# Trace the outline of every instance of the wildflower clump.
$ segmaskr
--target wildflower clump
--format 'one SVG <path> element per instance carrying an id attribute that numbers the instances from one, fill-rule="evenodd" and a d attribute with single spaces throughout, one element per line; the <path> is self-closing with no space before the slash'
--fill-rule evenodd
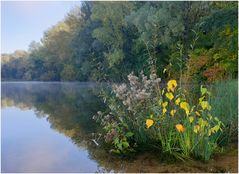
<path id="1" fill-rule="evenodd" d="M 113 144 L 117 152 L 127 152 L 142 144 L 148 144 L 148 141 L 156 144 L 153 146 L 159 146 L 163 152 L 167 153 L 181 159 L 193 157 L 199 158 L 204 160 L 208 160 L 217 147 L 217 143 L 223 124 L 219 119 L 211 114 L 211 107 L 208 98 L 211 94 L 206 88 L 201 87 L 201 94 L 197 104 L 191 104 L 186 97 L 183 89 L 179 87 L 176 80 L 169 80 L 166 87 L 162 89 L 161 79 L 157 78 L 156 74 L 151 74 L 149 79 L 142 72 L 140 78 L 131 73 L 128 77 L 129 83 L 127 84 L 113 85 L 112 90 L 114 95 L 104 97 L 108 107 L 110 114 L 102 114 L 98 117 L 104 124 L 104 128 L 106 132 L 106 138 L 107 142 Z"/>
<path id="2" fill-rule="evenodd" d="M 223 123 L 216 117 L 212 116 L 211 112 L 211 106 L 207 100 L 211 93 L 205 88 L 201 86 L 201 96 L 198 100 L 198 103 L 195 105 L 190 104 L 186 98 L 182 88 L 177 88 L 177 84 L 176 80 L 170 80 L 167 84 L 167 93 L 162 92 L 162 97 L 159 103 L 159 108 L 161 108 L 163 117 L 159 117 L 158 120 L 159 124 L 155 123 L 152 127 L 154 127 L 157 133 L 154 137 L 158 136 L 159 140 L 161 143 L 163 151 L 171 154 L 181 158 L 186 158 L 193 157 L 200 158 L 204 160 L 208 160 L 217 147 L 217 141 L 219 137 L 222 130 Z"/>

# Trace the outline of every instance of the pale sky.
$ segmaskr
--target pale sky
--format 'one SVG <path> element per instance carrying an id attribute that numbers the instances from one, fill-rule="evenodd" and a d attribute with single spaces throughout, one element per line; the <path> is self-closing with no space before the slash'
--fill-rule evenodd
<path id="1" fill-rule="evenodd" d="M 18 49 L 24 50 L 28 50 L 28 47 L 31 41 L 35 40 L 35 41 L 39 42 L 43 35 L 43 32 L 59 21 L 63 19 L 67 12 L 68 12 L 76 5 L 80 6 L 81 2 L 79 1 L 1 1 L 1 53 L 11 53 Z"/>

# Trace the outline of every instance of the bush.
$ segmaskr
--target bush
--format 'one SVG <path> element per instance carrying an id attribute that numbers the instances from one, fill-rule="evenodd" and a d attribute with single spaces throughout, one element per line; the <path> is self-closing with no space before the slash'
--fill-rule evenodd
<path id="1" fill-rule="evenodd" d="M 156 74 L 151 74 L 149 79 L 141 73 L 141 77 L 137 77 L 131 73 L 128 77 L 129 84 L 113 85 L 112 95 L 103 95 L 104 100 L 108 107 L 108 109 L 105 113 L 99 112 L 94 118 L 102 123 L 105 133 L 105 141 L 114 147 L 113 151 L 119 153 L 125 153 L 133 151 L 136 146 L 140 147 L 143 145 L 152 145 L 157 148 L 159 147 L 166 153 L 181 159 L 193 157 L 199 158 L 208 161 L 217 146 L 217 140 L 221 133 L 223 124 L 217 117 L 213 117 L 211 113 L 211 107 L 208 101 L 208 97 L 211 95 L 206 88 L 201 87 L 201 95 L 196 106 L 189 103 L 185 93 L 187 92 L 180 87 L 178 87 L 176 80 L 171 80 L 167 83 L 167 87 L 163 88 L 160 83 L 161 79 L 157 78 Z"/>

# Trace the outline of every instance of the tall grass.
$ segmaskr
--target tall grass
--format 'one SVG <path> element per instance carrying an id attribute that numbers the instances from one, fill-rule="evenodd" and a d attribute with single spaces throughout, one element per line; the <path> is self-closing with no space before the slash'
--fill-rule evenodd
<path id="1" fill-rule="evenodd" d="M 212 114 L 217 117 L 225 124 L 224 133 L 222 141 L 223 144 L 233 142 L 237 142 L 238 128 L 238 81 L 236 80 L 232 80 L 228 81 L 223 81 L 217 82 L 214 84 L 210 86 L 210 91 L 212 91 L 212 96 L 210 99 L 210 103 L 212 107 Z"/>

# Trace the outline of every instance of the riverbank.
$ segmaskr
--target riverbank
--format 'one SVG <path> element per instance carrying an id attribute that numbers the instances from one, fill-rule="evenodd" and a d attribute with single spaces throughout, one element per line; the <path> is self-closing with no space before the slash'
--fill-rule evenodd
<path id="1" fill-rule="evenodd" d="M 129 160 L 114 160 L 115 162 L 114 167 L 112 166 L 110 167 L 114 168 L 117 166 L 121 166 L 119 170 L 116 172 L 139 173 L 238 173 L 238 152 L 237 148 L 229 148 L 225 153 L 221 154 L 215 154 L 215 155 L 212 159 L 207 162 L 197 161 L 188 161 L 182 162 L 184 161 L 170 162 L 161 162 L 160 160 L 161 156 L 156 154 L 150 153 L 146 153 L 138 155 L 133 159 Z"/>

